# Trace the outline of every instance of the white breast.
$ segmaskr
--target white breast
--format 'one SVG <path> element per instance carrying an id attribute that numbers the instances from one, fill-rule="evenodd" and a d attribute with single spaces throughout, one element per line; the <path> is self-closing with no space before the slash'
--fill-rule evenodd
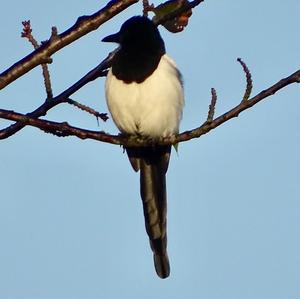
<path id="1" fill-rule="evenodd" d="M 182 112 L 184 101 L 183 89 L 175 63 L 167 55 L 163 55 L 157 68 L 146 80 L 139 84 L 135 82 L 127 84 L 115 77 L 110 69 L 106 79 L 105 90 L 108 108 L 117 127 L 122 133 L 133 134 L 140 134 L 144 136 L 149 136 L 153 138 L 158 137 L 165 137 L 179 132 L 179 124 L 182 116 Z"/>

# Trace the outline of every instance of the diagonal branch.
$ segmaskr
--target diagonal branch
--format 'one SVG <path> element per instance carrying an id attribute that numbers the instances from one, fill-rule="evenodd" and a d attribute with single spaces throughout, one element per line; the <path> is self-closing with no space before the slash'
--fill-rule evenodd
<path id="1" fill-rule="evenodd" d="M 89 82 L 90 82 L 101 76 L 106 76 L 106 70 L 113 56 L 114 52 L 112 52 L 97 66 L 86 74 L 86 75 L 60 94 L 50 100 L 48 99 L 40 106 L 33 111 L 27 114 L 27 116 L 33 118 L 37 118 L 43 116 L 45 116 L 48 111 L 59 104 L 67 102 L 70 96 L 73 94 Z M 6 128 L 0 130 L 0 139 L 4 139 L 9 137 L 16 133 L 27 125 L 22 122 L 18 122 L 13 124 Z"/>
<path id="2" fill-rule="evenodd" d="M 21 114 L 11 111 L 0 109 L 0 118 L 17 121 L 25 126 L 28 125 L 36 127 L 59 136 L 75 136 L 82 139 L 92 139 L 113 144 L 129 146 L 145 146 L 154 143 L 152 142 L 136 136 L 132 137 L 110 135 L 103 132 L 91 131 L 78 128 L 71 126 L 66 123 L 59 123 L 33 118 L 28 115 Z M 262 91 L 247 101 L 243 101 L 238 105 L 229 111 L 209 122 L 205 121 L 201 126 L 192 130 L 183 132 L 183 133 L 166 138 L 157 142 L 160 144 L 175 144 L 180 142 L 187 141 L 194 138 L 198 138 L 233 118 L 238 116 L 241 112 L 248 109 L 287 86 L 294 83 L 300 83 L 300 69 L 286 78 L 282 79 L 272 86 Z M 0 140 L 2 137 L 0 133 Z"/>
<path id="3" fill-rule="evenodd" d="M 51 61 L 50 57 L 56 52 L 86 34 L 96 29 L 105 22 L 131 5 L 138 2 L 140 0 L 112 0 L 102 9 L 92 15 L 80 17 L 72 27 L 60 34 L 52 35 L 51 38 L 40 47 L 24 58 L 19 61 L 2 73 L 0 75 L 0 90 L 35 67 L 43 63 L 50 63 Z"/>
<path id="4" fill-rule="evenodd" d="M 186 131 L 176 136 L 169 138 L 170 143 L 176 143 L 191 140 L 189 139 L 197 138 L 205 134 L 226 122 L 227 121 L 235 117 L 238 117 L 240 113 L 247 109 L 248 109 L 255 105 L 259 102 L 273 95 L 278 91 L 291 84 L 296 83 L 300 83 L 300 69 L 289 76 L 279 81 L 275 84 L 268 88 L 262 91 L 255 96 L 251 98 L 247 101 L 243 101 L 238 105 L 232 109 L 220 116 L 215 119 L 209 123 L 205 122 L 204 124 L 197 128 L 189 131 Z"/>

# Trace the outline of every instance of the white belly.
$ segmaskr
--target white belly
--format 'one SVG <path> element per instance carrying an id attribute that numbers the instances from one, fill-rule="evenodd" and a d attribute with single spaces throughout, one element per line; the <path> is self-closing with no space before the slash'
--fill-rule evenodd
<path id="1" fill-rule="evenodd" d="M 183 87 L 182 87 L 175 64 L 167 55 L 163 55 L 157 68 L 148 79 L 139 84 L 135 82 L 127 84 L 115 77 L 110 69 L 106 79 L 105 90 L 108 108 L 117 127 L 122 133 L 133 134 L 140 134 L 144 136 L 157 137 L 165 137 L 179 132 L 179 125 L 182 115 L 182 110 L 184 103 Z"/>

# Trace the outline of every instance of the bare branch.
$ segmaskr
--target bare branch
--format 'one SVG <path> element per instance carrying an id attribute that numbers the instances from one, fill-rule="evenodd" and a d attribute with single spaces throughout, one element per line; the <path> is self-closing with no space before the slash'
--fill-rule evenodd
<path id="1" fill-rule="evenodd" d="M 60 136 L 76 136 L 82 139 L 92 139 L 104 142 L 127 146 L 145 146 L 153 143 L 153 141 L 146 140 L 138 136 L 131 137 L 110 135 L 103 132 L 91 131 L 73 127 L 65 123 L 60 123 L 33 118 L 29 115 L 24 115 L 11 111 L 0 109 L 0 118 L 17 121 L 24 126 L 28 125 L 33 126 Z M 199 127 L 192 130 L 157 141 L 158 144 L 175 144 L 180 142 L 187 141 L 194 138 L 198 138 L 233 118 L 238 116 L 240 113 L 272 95 L 287 86 L 293 83 L 300 83 L 300 70 L 299 70 L 289 76 L 279 81 L 272 86 L 261 92 L 247 101 L 243 101 L 238 105 L 229 111 L 218 117 L 211 122 L 205 122 Z M 0 139 L 3 139 L 3 135 L 0 132 Z M 53 105 L 52 101 L 48 102 Z"/>
<path id="2" fill-rule="evenodd" d="M 227 121 L 235 117 L 238 117 L 239 114 L 245 110 L 248 109 L 256 104 L 261 101 L 276 93 L 276 92 L 293 83 L 300 83 L 300 70 L 297 71 L 284 79 L 282 79 L 272 86 L 262 91 L 247 101 L 243 101 L 238 105 L 229 111 L 220 116 L 215 119 L 210 123 L 205 122 L 203 125 L 198 128 L 188 131 L 182 133 L 176 136 L 174 136 L 168 139 L 169 143 L 176 143 L 191 140 L 189 139 L 197 138 L 205 134 L 226 122 Z"/>
<path id="3" fill-rule="evenodd" d="M 0 74 L 0 90 L 38 65 L 44 63 L 50 63 L 50 58 L 54 53 L 88 33 L 96 29 L 105 22 L 131 5 L 139 1 L 140 0 L 112 0 L 102 9 L 92 15 L 80 17 L 73 26 L 64 32 L 56 36 L 52 35 L 51 38 L 36 50 L 16 63 L 4 72 Z"/>
<path id="4" fill-rule="evenodd" d="M 112 135 L 107 134 L 103 132 L 86 130 L 79 128 L 71 126 L 66 122 L 62 122 L 62 123 L 45 120 L 33 118 L 27 115 L 22 114 L 7 110 L 0 109 L 0 117 L 6 119 L 16 121 L 23 124 L 24 126 L 28 125 L 31 126 L 36 127 L 48 133 L 50 133 L 60 137 L 75 136 L 81 139 L 92 139 L 109 143 L 117 144 L 121 144 L 122 138 L 118 136 Z M 0 138 L 1 140 L 1 133 Z"/>
<path id="5" fill-rule="evenodd" d="M 52 99 L 51 101 L 47 100 L 39 107 L 26 115 L 32 118 L 37 118 L 41 116 L 45 116 L 48 111 L 59 104 L 67 102 L 69 97 L 85 85 L 90 82 L 101 76 L 106 76 L 107 71 L 105 70 L 108 68 L 112 58 L 114 54 L 117 49 L 112 52 L 97 66 L 89 72 L 86 75 L 60 94 Z M 18 122 L 13 124 L 6 128 L 0 130 L 0 139 L 4 139 L 11 136 L 26 126 L 23 122 Z"/>

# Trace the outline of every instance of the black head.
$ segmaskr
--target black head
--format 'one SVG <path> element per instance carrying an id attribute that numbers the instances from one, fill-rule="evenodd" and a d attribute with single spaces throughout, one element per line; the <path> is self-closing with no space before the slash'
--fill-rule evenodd
<path id="1" fill-rule="evenodd" d="M 129 48 L 148 48 L 159 49 L 165 51 L 164 43 L 157 28 L 151 20 L 146 17 L 140 16 L 134 16 L 126 21 L 121 27 L 120 31 L 114 34 L 110 35 L 106 37 L 101 41 L 106 42 L 112 42 L 119 43 L 122 47 Z"/>
<path id="2" fill-rule="evenodd" d="M 119 43 L 121 47 L 117 53 L 114 56 L 112 63 L 112 72 L 117 78 L 127 83 L 136 82 L 141 83 L 154 72 L 158 65 L 161 58 L 165 53 L 165 48 L 164 43 L 157 28 L 152 21 L 145 17 L 139 16 L 135 16 L 126 21 L 121 27 L 120 31 L 115 34 L 110 35 L 104 38 L 102 41 Z"/>

